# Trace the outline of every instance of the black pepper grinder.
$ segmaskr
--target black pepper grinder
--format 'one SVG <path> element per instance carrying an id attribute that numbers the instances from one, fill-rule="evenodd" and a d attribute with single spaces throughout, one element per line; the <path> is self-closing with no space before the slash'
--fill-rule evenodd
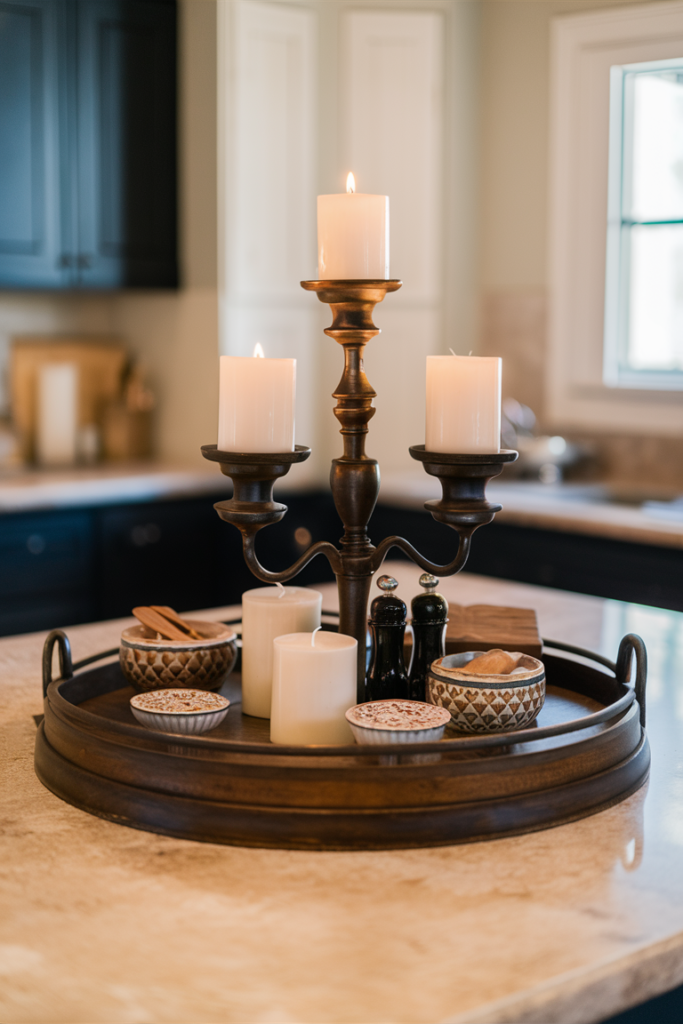
<path id="1" fill-rule="evenodd" d="M 407 610 L 406 605 L 394 592 L 398 585 L 395 579 L 384 574 L 376 582 L 383 594 L 374 599 L 371 606 L 370 628 L 372 639 L 372 655 L 370 667 L 366 682 L 366 700 L 407 699 L 409 684 L 403 656 L 403 649 Z"/>
<path id="2" fill-rule="evenodd" d="M 426 682 L 429 669 L 433 661 L 444 656 L 445 650 L 445 634 L 448 617 L 448 604 L 445 598 L 435 591 L 440 581 L 430 574 L 425 573 L 420 576 L 419 583 L 425 590 L 413 598 L 411 604 L 412 615 L 413 645 L 409 676 L 409 700 L 426 701 Z"/>

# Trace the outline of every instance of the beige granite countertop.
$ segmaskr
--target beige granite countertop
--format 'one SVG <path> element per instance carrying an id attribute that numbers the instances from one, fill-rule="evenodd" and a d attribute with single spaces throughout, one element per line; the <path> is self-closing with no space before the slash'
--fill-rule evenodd
<path id="1" fill-rule="evenodd" d="M 7 513 L 79 507 L 91 505 L 154 500 L 207 494 L 230 493 L 232 485 L 228 479 L 222 476 L 214 464 L 199 464 L 195 467 L 177 466 L 154 462 L 139 462 L 53 469 L 23 468 L 0 474 L 0 513 Z"/>
<path id="2" fill-rule="evenodd" d="M 620 635 L 631 630 L 643 635 L 650 649 L 649 730 L 654 763 L 649 784 L 618 806 L 578 822 L 520 837 L 446 848 L 375 853 L 321 853 L 241 849 L 182 841 L 119 827 L 62 803 L 37 782 L 31 761 L 36 728 L 32 716 L 40 714 L 40 656 L 44 633 L 0 640 L 2 852 L 0 858 L 0 1020 L 5 1022 L 146 1024 L 324 1022 L 452 1022 L 456 1024 L 596 1021 L 683 982 L 683 688 L 679 666 L 683 653 L 683 614 L 464 575 L 440 587 L 451 600 L 536 607 L 545 636 L 573 641 L 614 657 Z M 69 629 L 76 659 L 116 644 L 121 621 Z M 418 571 L 403 562 L 385 566 L 399 577 L 404 599 L 415 593 Z M 325 587 L 325 606 L 333 607 L 334 588 Z"/>

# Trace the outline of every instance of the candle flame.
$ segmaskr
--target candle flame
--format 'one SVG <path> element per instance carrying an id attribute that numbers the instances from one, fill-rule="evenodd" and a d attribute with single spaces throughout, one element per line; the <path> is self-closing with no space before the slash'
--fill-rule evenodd
<path id="1" fill-rule="evenodd" d="M 262 347 L 260 343 L 256 343 L 253 353 L 253 358 L 264 358 L 264 352 Z"/>
<path id="2" fill-rule="evenodd" d="M 356 187 L 355 178 L 352 172 L 349 172 L 347 177 L 346 188 L 347 193 L 351 194 L 356 192 Z"/>

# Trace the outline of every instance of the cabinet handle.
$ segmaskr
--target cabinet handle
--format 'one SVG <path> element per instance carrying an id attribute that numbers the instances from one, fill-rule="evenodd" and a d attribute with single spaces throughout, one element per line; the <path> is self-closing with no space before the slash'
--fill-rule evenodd
<path id="1" fill-rule="evenodd" d="M 40 555 L 45 551 L 46 545 L 45 538 L 39 534 L 32 534 L 27 538 L 26 545 L 29 552 L 34 555 Z"/>
<path id="2" fill-rule="evenodd" d="M 78 257 L 78 267 L 81 269 L 88 269 L 92 267 L 93 261 L 93 256 L 86 254 L 80 254 Z"/>
<path id="3" fill-rule="evenodd" d="M 303 550 L 309 547 L 312 542 L 312 533 L 305 527 L 299 527 L 295 529 L 293 536 L 295 543 L 299 549 Z"/>
<path id="4" fill-rule="evenodd" d="M 158 543 L 161 538 L 161 531 L 159 527 L 156 523 L 148 523 L 147 525 L 139 524 L 133 527 L 130 534 L 130 538 L 134 546 L 139 548 Z"/>

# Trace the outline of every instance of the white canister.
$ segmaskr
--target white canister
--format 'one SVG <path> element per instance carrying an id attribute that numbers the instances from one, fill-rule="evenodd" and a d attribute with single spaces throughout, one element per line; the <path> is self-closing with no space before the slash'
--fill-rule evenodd
<path id="1" fill-rule="evenodd" d="M 77 456 L 79 369 L 75 363 L 45 363 L 39 368 L 37 380 L 37 419 L 36 454 L 38 463 L 45 466 L 74 465 Z"/>
<path id="2" fill-rule="evenodd" d="M 273 640 L 280 635 L 296 632 L 311 632 L 319 627 L 321 619 L 322 595 L 317 591 L 299 587 L 276 587 L 271 586 L 245 591 L 242 598 L 242 706 L 244 714 L 269 719 L 271 711 L 271 692 L 273 672 Z"/>
<path id="3" fill-rule="evenodd" d="M 296 745 L 319 744 L 350 744 L 354 740 L 344 713 L 356 703 L 357 642 L 353 637 L 337 633 L 319 631 L 315 633 L 296 633 L 277 637 L 274 642 L 274 655 L 270 738 L 273 743 Z"/>

